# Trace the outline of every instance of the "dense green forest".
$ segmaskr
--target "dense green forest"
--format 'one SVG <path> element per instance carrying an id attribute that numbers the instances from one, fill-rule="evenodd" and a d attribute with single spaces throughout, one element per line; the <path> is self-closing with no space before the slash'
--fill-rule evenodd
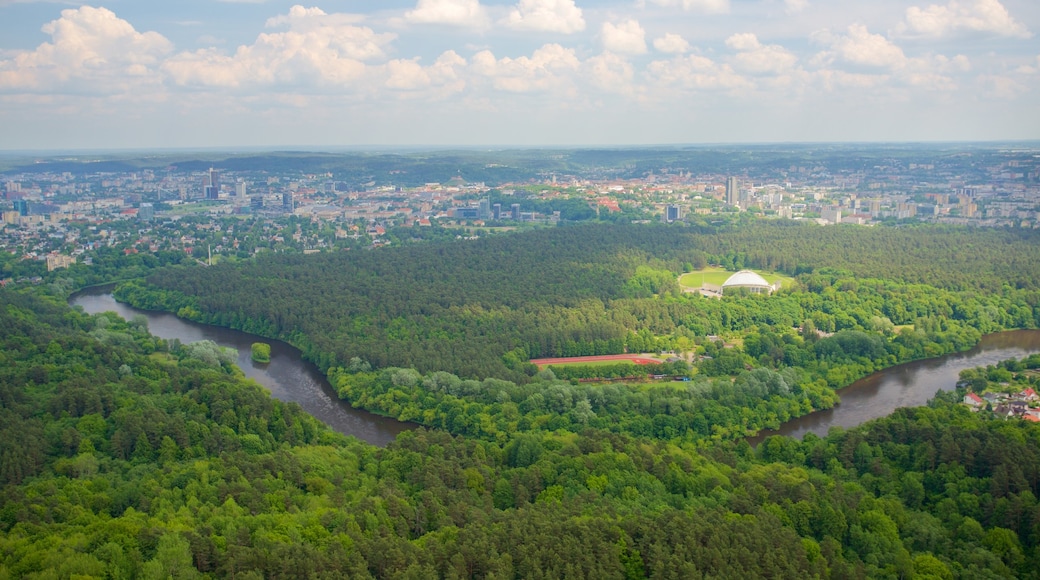
<path id="1" fill-rule="evenodd" d="M 731 229 L 596 225 L 554 228 L 462 242 L 436 242 L 377 251 L 299 256 L 266 256 L 247 263 L 168 269 L 117 289 L 116 296 L 140 307 L 169 310 L 188 318 L 288 340 L 328 373 L 342 396 L 360 407 L 456 433 L 504 439 L 513 433 L 535 430 L 580 432 L 586 426 L 634 436 L 691 441 L 740 437 L 836 403 L 834 391 L 871 372 L 903 362 L 970 348 L 982 334 L 1009 328 L 1033 328 L 1040 322 L 1036 233 L 927 227 L 904 229 L 828 228 L 780 223 L 755 222 Z M 669 351 L 681 359 L 664 373 L 693 377 L 682 384 L 619 384 L 604 388 L 577 384 L 596 369 L 563 369 L 537 374 L 530 357 Z M 676 280 L 680 272 L 717 262 L 730 267 L 778 268 L 797 277 L 795 285 L 771 296 L 739 294 L 718 300 L 680 291 Z"/>
<path id="2" fill-rule="evenodd" d="M 126 322 L 113 315 L 84 315 L 51 298 L 0 290 L 0 578 L 381 577 L 430 578 L 706 578 L 711 577 L 858 578 L 1032 578 L 1040 561 L 1040 427 L 1023 422 L 988 419 L 955 403 L 957 393 L 858 428 L 800 442 L 774 436 L 754 450 L 741 441 L 702 446 L 617 433 L 599 426 L 458 437 L 444 430 L 407 432 L 385 450 L 333 433 L 293 405 L 275 401 L 228 363 L 228 355 L 211 343 L 169 344 L 149 336 L 140 320 Z M 1022 365 L 1003 365 L 1014 381 L 1034 381 Z"/>
<path id="3" fill-rule="evenodd" d="M 148 277 L 149 285 L 126 285 L 116 295 L 136 306 L 169 310 L 191 319 L 289 340 L 325 369 L 359 357 L 376 367 L 409 366 L 424 372 L 443 370 L 469 378 L 497 377 L 521 382 L 524 373 L 506 358 L 511 351 L 520 358 L 682 349 L 682 339 L 742 331 L 755 326 L 796 327 L 810 319 L 822 331 L 869 328 L 876 317 L 901 326 L 931 318 L 988 332 L 1006 327 L 1036 327 L 1040 265 L 1034 257 L 1040 243 L 1038 233 L 926 227 L 907 229 L 836 228 L 757 222 L 723 231 L 644 226 L 593 225 L 549 229 L 464 242 L 437 242 L 377 251 L 298 256 L 264 256 L 247 263 L 166 270 Z M 710 262 L 733 267 L 775 268 L 790 274 L 801 273 L 799 287 L 768 299 L 750 295 L 718 301 L 680 293 L 675 280 L 681 272 Z"/>

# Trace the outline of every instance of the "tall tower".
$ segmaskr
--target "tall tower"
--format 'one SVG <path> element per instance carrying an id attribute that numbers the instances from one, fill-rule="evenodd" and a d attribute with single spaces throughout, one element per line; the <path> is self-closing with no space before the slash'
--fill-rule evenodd
<path id="1" fill-rule="evenodd" d="M 210 200 L 215 200 L 219 198 L 219 193 L 220 189 L 219 184 L 219 174 L 214 168 L 210 168 L 208 173 L 204 178 L 204 187 L 205 199 Z"/>
<path id="2" fill-rule="evenodd" d="M 738 205 L 740 198 L 740 187 L 738 178 L 732 176 L 727 179 L 726 188 L 726 203 L 730 205 Z"/>

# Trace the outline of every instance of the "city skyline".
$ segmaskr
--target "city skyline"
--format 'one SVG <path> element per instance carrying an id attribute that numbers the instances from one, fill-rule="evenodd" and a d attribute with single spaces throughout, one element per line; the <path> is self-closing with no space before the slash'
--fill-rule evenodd
<path id="1" fill-rule="evenodd" d="M 1026 0 L 885 0 L 852 7 L 836 0 L 645 0 L 622 2 L 567 0 L 417 0 L 378 2 L 191 1 L 158 6 L 110 2 L 92 6 L 27 0 L 0 1 L 0 150 L 232 147 L 525 146 L 781 142 L 1030 140 L 1040 137 L 1040 4 Z"/>

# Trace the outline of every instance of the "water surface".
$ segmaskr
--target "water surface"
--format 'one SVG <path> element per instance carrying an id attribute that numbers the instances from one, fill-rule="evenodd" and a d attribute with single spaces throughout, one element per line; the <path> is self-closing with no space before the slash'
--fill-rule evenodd
<path id="1" fill-rule="evenodd" d="M 235 349 L 238 353 L 237 364 L 245 374 L 267 388 L 274 398 L 287 402 L 296 402 L 307 412 L 339 432 L 357 437 L 376 446 L 384 446 L 395 438 L 398 433 L 415 428 L 415 424 L 402 422 L 351 407 L 347 402 L 340 399 L 325 377 L 315 365 L 303 359 L 299 350 L 284 342 L 269 339 L 230 329 L 183 320 L 170 313 L 141 310 L 116 301 L 111 294 L 111 287 L 100 287 L 76 293 L 69 299 L 70 305 L 82 307 L 86 313 L 115 312 L 127 320 L 138 314 L 146 316 L 150 333 L 164 339 L 178 339 L 183 343 L 211 340 L 223 346 Z M 254 363 L 251 358 L 251 346 L 252 342 L 264 342 L 271 345 L 271 362 L 266 364 Z"/>

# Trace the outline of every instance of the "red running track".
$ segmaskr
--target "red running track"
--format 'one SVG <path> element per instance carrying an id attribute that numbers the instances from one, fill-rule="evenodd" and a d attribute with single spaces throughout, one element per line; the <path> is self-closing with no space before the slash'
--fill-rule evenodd
<path id="1" fill-rule="evenodd" d="M 555 364 L 610 361 L 627 361 L 642 365 L 660 363 L 661 361 L 648 358 L 638 355 L 622 354 L 616 355 L 604 355 L 592 356 L 570 357 L 531 359 L 530 362 L 535 364 L 540 367 Z"/>

